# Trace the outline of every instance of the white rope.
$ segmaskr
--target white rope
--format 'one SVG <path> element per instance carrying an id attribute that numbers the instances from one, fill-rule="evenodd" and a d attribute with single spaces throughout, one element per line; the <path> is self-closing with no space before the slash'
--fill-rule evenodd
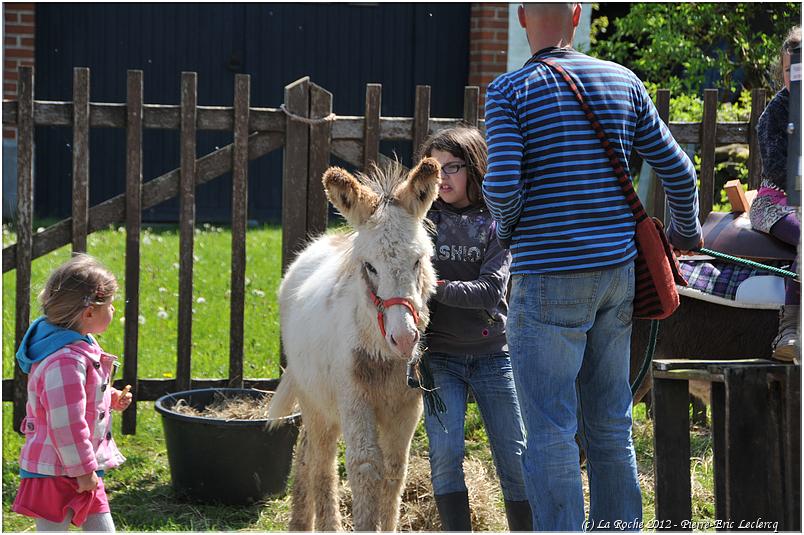
<path id="1" fill-rule="evenodd" d="M 318 118 L 309 118 L 298 115 L 290 111 L 286 108 L 285 104 L 281 104 L 280 108 L 290 119 L 294 120 L 310 125 L 317 125 L 336 120 L 336 114 L 332 113 L 324 117 Z"/>

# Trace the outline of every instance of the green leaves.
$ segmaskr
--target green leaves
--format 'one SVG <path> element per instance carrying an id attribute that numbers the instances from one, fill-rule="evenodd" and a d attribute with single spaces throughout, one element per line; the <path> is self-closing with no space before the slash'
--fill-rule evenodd
<path id="1" fill-rule="evenodd" d="M 673 94 L 684 93 L 696 96 L 705 87 L 723 88 L 722 101 L 731 101 L 745 89 L 760 87 L 778 89 L 781 83 L 775 79 L 781 44 L 788 30 L 801 19 L 801 4 L 792 2 L 779 3 L 633 3 L 627 15 L 612 20 L 604 16 L 593 19 L 591 27 L 590 55 L 618 62 L 633 70 L 643 80 L 671 90 Z"/>

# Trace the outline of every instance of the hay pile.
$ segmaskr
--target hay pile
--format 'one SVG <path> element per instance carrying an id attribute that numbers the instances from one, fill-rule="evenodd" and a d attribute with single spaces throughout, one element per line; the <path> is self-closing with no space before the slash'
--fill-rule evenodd
<path id="1" fill-rule="evenodd" d="M 411 532 L 428 531 L 441 531 L 441 525 L 433 495 L 429 464 L 425 448 L 413 447 L 411 451 L 405 488 L 403 494 L 397 531 Z M 488 467 L 477 458 L 467 457 L 464 462 L 465 479 L 469 494 L 473 531 L 508 531 L 500 487 L 493 467 Z M 192 407 L 182 398 L 171 409 L 178 413 L 191 416 L 231 420 L 266 419 L 271 395 L 269 392 L 263 399 L 228 397 L 216 393 L 213 402 L 200 411 Z M 351 506 L 352 494 L 347 480 L 342 478 L 339 485 L 340 505 L 344 530 L 352 530 Z M 290 518 L 289 507 L 276 521 L 288 525 Z M 290 502 L 289 494 L 282 499 Z"/>
<path id="2" fill-rule="evenodd" d="M 220 393 L 216 393 L 212 402 L 202 410 L 196 409 L 188 404 L 185 399 L 179 399 L 171 410 L 177 413 L 190 416 L 227 420 L 252 420 L 267 419 L 269 405 L 272 394 L 268 392 L 261 400 L 250 397 L 227 397 Z"/>
<path id="3" fill-rule="evenodd" d="M 425 455 L 411 451 L 405 490 L 403 492 L 397 532 L 441 531 L 441 526 L 432 491 L 429 462 Z M 494 471 L 490 473 L 480 460 L 469 458 L 464 461 L 464 468 L 466 483 L 469 490 L 473 530 L 498 532 L 507 530 L 507 523 L 502 502 L 502 495 Z M 351 515 L 352 495 L 348 481 L 342 479 L 339 486 L 341 515 L 344 530 L 353 530 Z M 276 520 L 287 525 L 290 519 L 289 510 L 286 518 Z"/>

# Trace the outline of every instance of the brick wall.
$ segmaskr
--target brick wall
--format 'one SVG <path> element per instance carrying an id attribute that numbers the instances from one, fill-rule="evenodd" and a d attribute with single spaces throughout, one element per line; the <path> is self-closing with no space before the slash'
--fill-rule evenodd
<path id="1" fill-rule="evenodd" d="M 22 65 L 34 65 L 35 14 L 34 3 L 3 3 L 4 29 L 3 99 L 16 99 L 17 91 L 18 67 Z M 3 138 L 15 138 L 16 133 L 13 128 L 3 128 Z"/>
<path id="2" fill-rule="evenodd" d="M 486 86 L 498 75 L 506 71 L 508 46 L 508 29 L 509 3 L 472 3 L 470 17 L 470 50 L 469 85 L 475 85 L 480 87 L 481 118 L 484 110 Z"/>

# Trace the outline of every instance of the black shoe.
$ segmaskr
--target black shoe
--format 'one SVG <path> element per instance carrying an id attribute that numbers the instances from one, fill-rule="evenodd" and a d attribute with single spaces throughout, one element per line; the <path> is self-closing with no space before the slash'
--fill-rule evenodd
<path id="1" fill-rule="evenodd" d="M 469 505 L 468 492 L 455 492 L 442 495 L 435 495 L 435 500 L 441 521 L 441 530 L 447 532 L 471 532 L 472 530 Z"/>
<path id="2" fill-rule="evenodd" d="M 532 513 L 529 501 L 510 501 L 506 500 L 504 503 L 510 532 L 533 532 Z"/>

